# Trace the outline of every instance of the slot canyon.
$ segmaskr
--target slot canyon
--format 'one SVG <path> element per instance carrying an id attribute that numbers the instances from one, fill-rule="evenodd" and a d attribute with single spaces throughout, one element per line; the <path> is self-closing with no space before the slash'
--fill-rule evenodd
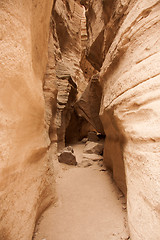
<path id="1" fill-rule="evenodd" d="M 1 51 L 0 62 L 1 89 L 0 94 L 0 224 L 0 240 L 160 240 L 160 60 L 160 0 L 4 0 L 0 0 L 0 47 Z"/>

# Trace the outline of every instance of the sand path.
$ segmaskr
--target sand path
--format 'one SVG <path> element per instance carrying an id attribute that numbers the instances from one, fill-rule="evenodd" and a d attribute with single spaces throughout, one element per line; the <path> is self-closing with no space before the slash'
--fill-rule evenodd
<path id="1" fill-rule="evenodd" d="M 119 240 L 123 239 L 124 240 L 129 239 L 128 236 L 125 205 L 125 200 L 121 193 L 117 190 L 109 172 L 107 171 L 103 171 L 103 167 L 99 166 L 97 162 L 94 162 L 92 166 L 88 167 L 78 167 L 61 164 L 61 170 L 56 180 L 57 187 L 58 201 L 55 206 L 53 206 L 43 213 L 37 228 L 34 240 Z M 82 162 L 84 144 L 76 144 L 74 147 L 78 162 Z"/>

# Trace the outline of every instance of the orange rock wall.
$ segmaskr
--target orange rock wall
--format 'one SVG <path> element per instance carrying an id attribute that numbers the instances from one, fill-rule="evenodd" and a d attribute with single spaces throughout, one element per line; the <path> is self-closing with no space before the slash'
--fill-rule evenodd
<path id="1" fill-rule="evenodd" d="M 45 125 L 45 105 L 43 93 L 43 78 L 46 70 L 48 47 L 49 25 L 53 1 L 49 0 L 47 1 L 37 0 L 31 1 L 5 0 L 0 2 L 1 14 L 0 13 L 1 28 L 0 38 L 1 46 L 1 65 L 0 74 L 1 78 L 0 103 L 0 124 L 1 128 L 0 139 L 0 201 L 1 205 L 0 212 L 0 240 L 31 240 L 36 220 L 41 212 L 53 201 L 53 191 L 51 187 L 53 180 L 48 153 L 48 149 L 50 142 Z"/>
<path id="2" fill-rule="evenodd" d="M 160 57 L 159 48 L 160 42 L 158 30 L 160 27 L 160 5 L 159 1 L 138 1 L 120 1 L 122 0 L 113 1 L 111 5 L 109 0 L 103 1 L 104 5 L 101 8 L 101 17 L 93 21 L 93 17 L 89 18 L 91 12 L 93 16 L 98 11 L 94 0 L 89 4 L 87 15 L 88 19 L 89 35 L 92 41 L 88 47 L 88 57 L 94 65 L 99 67 L 101 84 L 103 88 L 103 93 L 100 113 L 106 135 L 106 139 L 104 155 L 104 160 L 107 166 L 113 169 L 113 176 L 120 189 L 127 194 L 127 206 L 129 227 L 132 240 L 149 240 L 154 239 L 158 240 L 160 235 L 160 213 L 159 209 L 160 195 L 160 178 L 159 171 L 160 167 L 159 154 L 160 102 L 159 98 L 160 90 Z M 99 56 L 104 56 L 98 59 L 98 55 L 94 58 L 97 50 L 96 46 L 99 41 L 99 37 L 103 44 Z M 103 34 L 97 25 L 103 20 Z M 110 14 L 107 11 L 107 6 L 110 6 Z M 112 36 L 109 30 L 112 29 Z M 104 40 L 102 42 L 102 34 Z"/>
<path id="3" fill-rule="evenodd" d="M 1 27 L 0 31 L 1 65 L 0 73 L 1 77 L 0 104 L 0 109 L 1 117 L 0 122 L 1 126 L 0 143 L 0 200 L 1 204 L 0 215 L 0 240 L 30 240 L 33 234 L 35 223 L 43 210 L 52 203 L 55 199 L 53 171 L 53 161 L 57 161 L 56 150 L 57 132 L 55 120 L 57 104 L 57 82 L 58 74 L 64 75 L 63 68 L 61 72 L 57 74 L 59 64 L 66 68 L 73 81 L 78 85 L 78 94 L 81 94 L 87 83 L 80 67 L 81 53 L 81 31 L 82 25 L 81 21 L 84 16 L 84 9 L 79 3 L 73 0 L 65 1 L 55 0 L 43 1 L 34 0 L 32 1 L 2 0 L 0 4 L 1 16 L 0 14 Z"/>

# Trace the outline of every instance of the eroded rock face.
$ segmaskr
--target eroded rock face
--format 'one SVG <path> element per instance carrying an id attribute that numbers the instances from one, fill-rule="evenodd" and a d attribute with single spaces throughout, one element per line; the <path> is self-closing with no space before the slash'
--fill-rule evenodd
<path id="1" fill-rule="evenodd" d="M 110 0 L 106 0 L 100 1 L 92 0 L 90 1 L 85 1 L 84 5 L 85 5 L 86 9 L 87 27 L 88 36 L 87 57 L 88 59 L 94 67 L 96 69 L 97 69 L 99 72 L 105 59 L 107 53 L 125 17 L 125 12 L 128 7 L 129 2 L 131 6 L 134 1 L 126 0 L 125 1 L 121 0 L 116 0 L 114 1 Z"/>
<path id="2" fill-rule="evenodd" d="M 80 67 L 81 54 L 82 48 L 81 39 L 81 35 L 83 26 L 81 23 L 84 17 L 84 10 L 82 6 L 80 5 L 78 1 L 72 0 L 62 1 L 64 0 L 58 0 L 60 1 L 56 1 L 56 2 L 52 15 L 55 21 L 55 26 L 57 37 L 57 41 L 58 41 L 61 54 L 61 60 L 70 75 L 75 83 L 77 84 L 78 90 L 78 96 L 82 95 L 81 94 L 84 90 L 87 84 L 82 71 Z"/>
<path id="3" fill-rule="evenodd" d="M 159 141 L 158 130 L 160 127 L 160 102 L 159 97 L 160 81 L 159 77 L 160 71 L 160 62 L 159 47 L 160 43 L 158 31 L 160 23 L 160 5 L 159 1 L 120 1 L 103 1 L 106 6 L 97 7 L 100 2 L 96 4 L 94 0 L 91 0 L 88 7 L 88 31 L 91 37 L 88 56 L 93 65 L 100 71 L 101 82 L 103 90 L 100 114 L 106 135 L 106 141 L 104 151 L 104 160 L 107 166 L 113 169 L 114 178 L 123 192 L 127 192 L 125 185 L 127 185 L 128 219 L 131 237 L 132 240 L 142 240 L 159 239 L 160 233 L 159 227 L 160 223 L 160 214 L 159 210 L 160 194 L 159 187 L 160 181 L 159 168 L 160 170 L 159 153 Z M 99 24 L 97 10 L 103 18 L 99 17 L 104 24 Z M 98 53 L 96 46 L 98 44 L 102 46 Z M 108 15 L 107 7 L 111 8 Z M 102 31 L 104 40 L 102 42 Z"/>
<path id="4" fill-rule="evenodd" d="M 49 136 L 51 142 L 50 147 L 52 148 L 53 145 L 53 152 L 55 148 L 55 144 L 57 141 L 57 130 L 55 121 L 56 117 L 57 109 L 57 96 L 58 92 L 57 81 L 55 63 L 56 65 L 55 57 L 56 59 L 56 50 L 54 44 L 55 44 L 55 40 L 53 38 L 53 27 L 52 20 L 50 20 L 50 30 L 48 46 L 48 60 L 46 70 L 43 81 L 43 90 L 45 102 L 45 119 L 46 129 Z"/>
<path id="5" fill-rule="evenodd" d="M 54 27 L 55 31 L 53 33 L 57 50 L 55 53 L 56 59 L 55 63 L 56 69 L 57 85 L 58 89 L 57 100 L 57 128 L 58 146 L 58 150 L 64 149 L 65 143 L 65 137 L 67 129 L 70 124 L 70 120 L 77 116 L 74 113 L 74 104 L 77 99 L 82 93 L 87 85 L 87 82 L 84 76 L 84 73 L 81 69 L 80 65 L 82 64 L 84 69 L 88 71 L 92 71 L 93 67 L 86 64 L 86 62 L 82 60 L 82 50 L 84 47 L 86 35 L 86 32 L 84 20 L 84 8 L 80 5 L 79 1 L 70 0 L 68 1 L 63 1 L 61 0 L 56 2 L 54 9 L 52 12 L 52 16 L 54 20 Z M 79 139 L 80 132 L 75 127 L 73 133 L 77 132 L 79 135 L 75 136 L 71 133 L 72 136 L 67 135 L 68 143 L 72 137 L 77 139 Z M 81 119 L 78 119 L 78 122 L 81 122 Z M 76 127 L 80 128 L 77 124 Z"/>
<path id="6" fill-rule="evenodd" d="M 56 158 L 55 150 L 56 134 L 55 120 L 56 108 L 56 97 L 58 100 L 60 117 L 59 128 L 63 144 L 67 130 L 70 133 L 72 114 L 76 110 L 72 108 L 77 94 L 82 116 L 87 119 L 98 132 L 105 131 L 106 137 L 104 152 L 104 161 L 107 166 L 112 169 L 114 178 L 121 190 L 127 194 L 129 227 L 132 240 L 159 240 L 160 232 L 160 195 L 159 154 L 160 102 L 159 98 L 160 80 L 160 56 L 159 51 L 160 5 L 159 1 L 131 0 L 105 0 L 101 1 L 93 0 L 71 0 L 45 1 L 39 0 L 17 1 L 1 0 L 1 30 L 0 34 L 1 48 L 1 74 L 0 109 L 1 115 L 0 122 L 1 126 L 0 143 L 0 204 L 0 240 L 31 240 L 35 223 L 42 211 L 54 200 L 53 185 L 54 181 L 52 161 Z M 86 43 L 86 35 L 84 21 L 84 9 L 80 6 L 79 1 L 86 7 L 88 42 L 87 50 L 82 52 Z M 91 74 L 100 72 L 101 89 L 99 82 L 91 80 L 83 96 L 79 98 L 86 87 Z M 83 137 L 90 127 L 84 122 L 79 134 Z M 101 109 L 100 113 L 103 127 L 98 116 L 101 103 Z M 56 82 L 59 88 L 58 99 Z M 93 67 L 87 62 L 86 57 Z"/>
<path id="7" fill-rule="evenodd" d="M 0 211 L 0 240 L 31 240 L 36 220 L 42 211 L 52 202 L 54 197 L 52 188 L 53 178 L 51 164 L 48 153 L 48 147 L 50 142 L 45 124 L 45 105 L 43 93 L 43 78 L 46 70 L 48 46 L 49 29 L 49 25 L 52 6 L 52 1 L 35 0 L 23 1 L 7 1 L 0 2 L 1 12 L 0 20 L 2 25 L 1 37 L 1 69 L 0 114 L 1 133 L 0 136 L 0 202 L 1 206 Z"/>
<path id="8" fill-rule="evenodd" d="M 97 131 L 97 132 L 104 133 L 103 127 L 101 121 L 99 117 L 100 105 L 101 101 L 102 91 L 101 87 L 99 83 L 99 75 L 97 74 L 98 75 L 94 75 L 88 85 L 81 97 L 76 103 L 75 106 L 76 110 L 80 116 L 81 116 L 87 120 Z"/>
<path id="9" fill-rule="evenodd" d="M 64 148 L 65 146 L 65 140 L 66 130 L 69 124 L 71 117 L 72 114 L 74 110 L 73 106 L 76 101 L 77 93 L 77 85 L 73 81 L 71 76 L 65 68 L 64 65 L 60 65 L 61 67 L 62 68 L 58 67 L 57 74 L 57 86 L 58 90 L 57 99 L 57 137 L 58 149 L 60 150 Z"/>

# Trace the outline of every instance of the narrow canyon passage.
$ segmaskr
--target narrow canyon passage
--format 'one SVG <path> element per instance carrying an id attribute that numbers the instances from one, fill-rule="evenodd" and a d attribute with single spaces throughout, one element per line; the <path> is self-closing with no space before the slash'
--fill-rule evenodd
<path id="1" fill-rule="evenodd" d="M 78 164 L 77 166 L 71 166 L 63 164 L 60 164 L 60 170 L 56 178 L 57 194 L 58 200 L 56 204 L 44 212 L 39 222 L 34 236 L 34 240 L 118 240 L 122 239 L 124 240 L 129 239 L 127 227 L 125 200 L 121 192 L 116 188 L 109 172 L 104 169 L 101 161 L 95 161 L 87 165 L 82 165 L 84 143 L 77 143 L 73 147 Z"/>
<path id="2" fill-rule="evenodd" d="M 0 85 L 0 207 L 0 240 L 160 240 L 160 38 L 159 34 L 160 24 L 160 0 L 154 0 L 44 0 L 0 0 L 0 20 L 1 24 L 0 33 Z"/>

